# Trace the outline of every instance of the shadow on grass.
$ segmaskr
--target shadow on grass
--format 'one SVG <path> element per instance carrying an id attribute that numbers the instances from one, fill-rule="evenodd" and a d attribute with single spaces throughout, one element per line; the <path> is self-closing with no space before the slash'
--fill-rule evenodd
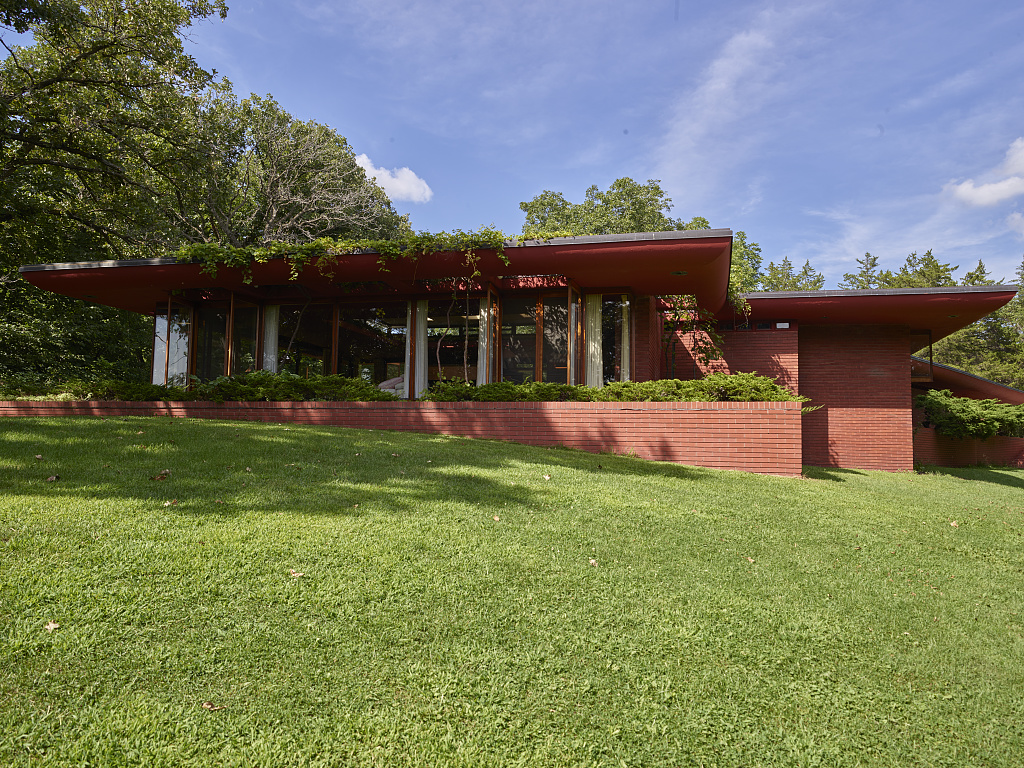
<path id="1" fill-rule="evenodd" d="M 864 471 L 832 467 L 823 467 L 807 465 L 803 467 L 802 473 L 804 477 L 812 479 L 825 480 L 836 482 L 846 482 L 844 475 L 864 475 Z"/>
<path id="2" fill-rule="evenodd" d="M 75 495 L 83 498 L 137 500 L 169 513 L 219 517 L 286 510 L 306 514 L 359 516 L 378 513 L 414 513 L 426 503 L 446 502 L 489 506 L 496 502 L 529 506 L 552 501 L 565 490 L 558 476 L 564 471 L 628 477 L 629 484 L 647 477 L 701 482 L 716 474 L 711 470 L 564 448 L 539 448 L 514 443 L 440 435 L 281 424 L 176 419 L 164 417 L 123 417 L 119 418 L 5 419 L 0 424 L 0 495 Z"/>
<path id="3" fill-rule="evenodd" d="M 1024 489 L 1024 471 L 1017 470 L 1017 474 L 1011 474 L 1013 468 L 985 467 L 981 466 L 963 467 L 944 467 L 928 465 L 922 468 L 921 473 L 928 474 L 945 475 L 967 480 L 988 482 L 1015 488 Z"/>

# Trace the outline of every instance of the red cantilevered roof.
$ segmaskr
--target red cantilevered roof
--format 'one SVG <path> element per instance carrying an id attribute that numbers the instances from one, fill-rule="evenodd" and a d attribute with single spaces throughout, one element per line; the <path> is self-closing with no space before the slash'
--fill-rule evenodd
<path id="1" fill-rule="evenodd" d="M 35 265 L 20 268 L 23 277 L 40 288 L 101 304 L 150 314 L 173 291 L 223 289 L 237 291 L 254 299 L 270 299 L 284 290 L 300 288 L 305 295 L 320 299 L 346 294 L 354 283 L 376 283 L 382 291 L 422 292 L 422 281 L 468 276 L 469 271 L 462 253 L 447 252 L 424 255 L 415 260 L 394 260 L 382 271 L 375 252 L 341 256 L 329 276 L 310 266 L 301 271 L 297 281 L 289 280 L 289 268 L 283 258 L 252 266 L 251 283 L 246 284 L 241 269 L 221 267 L 215 276 L 202 273 L 201 265 L 168 259 L 155 259 Z M 507 266 L 493 250 L 478 251 L 481 282 L 499 282 L 501 278 L 536 275 L 559 275 L 572 280 L 584 290 L 608 288 L 626 290 L 639 295 L 695 294 L 702 305 L 716 311 L 726 302 L 731 255 L 732 231 L 725 229 L 561 238 L 506 246 Z"/>
<path id="2" fill-rule="evenodd" d="M 869 325 L 904 325 L 916 332 L 930 332 L 933 342 L 984 317 L 1008 302 L 1016 295 L 1019 286 L 997 285 L 993 286 L 978 286 L 838 291 L 778 292 L 748 293 L 745 297 L 750 306 L 750 320 L 796 321 L 803 324 L 824 325 L 864 324 Z M 720 320 L 733 318 L 733 308 L 727 307 L 718 314 Z"/>

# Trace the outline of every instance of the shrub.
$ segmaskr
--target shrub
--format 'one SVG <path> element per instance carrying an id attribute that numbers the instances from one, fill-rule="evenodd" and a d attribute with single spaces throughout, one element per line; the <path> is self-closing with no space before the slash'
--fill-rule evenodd
<path id="1" fill-rule="evenodd" d="M 459 380 L 436 382 L 420 399 L 426 401 L 536 402 L 541 401 L 597 402 L 602 401 L 637 402 L 723 401 L 761 402 L 770 401 L 795 401 L 806 402 L 808 398 L 797 396 L 771 379 L 754 373 L 727 374 L 713 373 L 703 379 L 686 381 L 671 379 L 646 382 L 616 382 L 601 388 L 568 385 L 545 382 L 529 382 L 521 384 L 498 382 L 477 387 L 470 383 Z"/>
<path id="2" fill-rule="evenodd" d="M 997 435 L 1019 437 L 1024 435 L 1024 406 L 1015 406 L 992 399 L 979 400 L 953 396 L 949 390 L 931 390 L 915 397 L 915 405 L 925 411 L 925 426 L 934 426 L 937 432 L 945 436 L 960 438 L 970 437 L 984 439 Z"/>

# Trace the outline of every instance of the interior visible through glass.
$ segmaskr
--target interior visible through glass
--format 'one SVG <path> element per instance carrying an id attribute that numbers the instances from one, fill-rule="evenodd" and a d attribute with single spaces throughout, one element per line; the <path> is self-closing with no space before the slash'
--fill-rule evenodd
<path id="1" fill-rule="evenodd" d="M 287 371 L 300 376 L 323 375 L 329 371 L 332 337 L 331 327 L 333 311 L 332 305 L 319 304 L 281 305 L 278 326 L 278 372 Z"/>
<path id="2" fill-rule="evenodd" d="M 473 382 L 477 380 L 479 335 L 479 299 L 456 295 L 442 299 L 433 299 L 428 302 L 427 319 L 427 375 L 430 384 L 440 380 L 460 379 Z"/>
<path id="3" fill-rule="evenodd" d="M 503 298 L 501 312 L 501 340 L 502 380 L 520 383 L 536 380 L 536 317 L 537 301 L 536 297 L 520 297 L 513 296 Z"/>
<path id="4" fill-rule="evenodd" d="M 337 371 L 341 375 L 361 378 L 376 385 L 385 384 L 387 389 L 393 389 L 404 383 L 407 324 L 407 302 L 400 301 L 369 305 L 343 305 L 339 310 L 338 361 Z"/>

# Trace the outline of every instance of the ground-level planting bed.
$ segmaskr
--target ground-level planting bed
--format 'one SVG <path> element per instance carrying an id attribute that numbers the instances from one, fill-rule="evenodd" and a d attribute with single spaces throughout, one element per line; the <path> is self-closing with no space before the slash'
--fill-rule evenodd
<path id="1" fill-rule="evenodd" d="M 463 438 L 308 426 L 150 418 L 2 420 L 0 434 L 0 764 L 9 765 L 825 765 L 1017 765 L 1024 750 L 1024 470 L 963 469 L 923 475 L 812 469 L 804 479 L 767 477 Z"/>

